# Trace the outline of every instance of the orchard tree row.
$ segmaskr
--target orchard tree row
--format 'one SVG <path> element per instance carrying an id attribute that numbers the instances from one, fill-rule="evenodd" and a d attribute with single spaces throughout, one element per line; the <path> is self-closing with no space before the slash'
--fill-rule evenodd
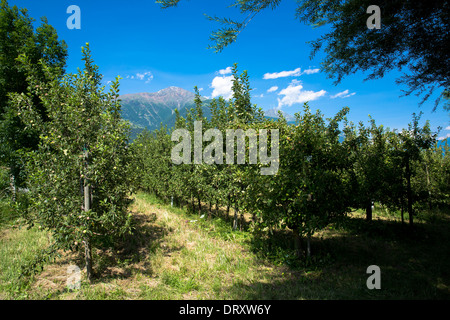
<path id="1" fill-rule="evenodd" d="M 401 211 L 403 222 L 404 213 L 408 213 L 409 225 L 413 226 L 415 212 L 424 208 L 449 206 L 450 159 L 448 149 L 437 147 L 435 135 L 431 131 L 427 121 L 423 127 L 419 126 L 420 116 L 413 115 L 412 124 L 401 132 L 388 130 L 371 118 L 367 126 L 362 122 L 356 125 L 347 120 L 348 108 L 344 108 L 331 119 L 325 119 L 321 111 L 313 112 L 306 103 L 302 112 L 296 114 L 295 123 L 288 123 L 282 115 L 277 120 L 265 118 L 261 109 L 251 104 L 251 90 L 246 70 L 239 75 L 236 64 L 233 69 L 233 97 L 228 101 L 221 98 L 204 101 L 196 89 L 195 107 L 183 119 L 178 112 L 175 128 L 162 127 L 154 132 L 145 131 L 136 139 L 132 146 L 140 173 L 139 187 L 177 205 L 188 205 L 191 210 L 211 217 L 220 207 L 228 219 L 231 207 L 234 213 L 232 221 L 233 229 L 242 228 L 243 213 L 250 214 L 255 224 L 272 228 L 288 228 L 293 231 L 298 255 L 305 253 L 300 248 L 300 238 L 307 239 L 306 255 L 310 254 L 309 237 L 329 223 L 355 209 L 365 209 L 367 220 L 372 220 L 372 209 L 374 202 L 394 211 Z M 260 129 L 277 129 L 279 134 L 279 160 L 277 173 L 270 175 L 262 175 L 260 169 L 265 165 L 259 160 L 255 165 L 250 162 L 250 151 L 254 145 L 250 138 L 245 140 L 245 163 L 231 163 L 217 157 L 225 157 L 226 134 L 229 129 L 255 130 L 260 140 Z M 219 130 L 224 140 L 219 145 L 224 147 L 224 151 L 213 155 L 214 163 L 196 162 L 175 164 L 172 158 L 172 150 L 179 141 L 171 138 L 174 130 L 185 129 L 194 137 L 196 120 L 202 122 L 202 134 L 213 128 Z M 181 151 L 189 159 L 194 159 L 195 142 L 191 139 L 192 147 Z M 207 119 L 203 114 L 204 107 L 211 109 L 211 117 Z M 203 151 L 215 142 L 203 141 Z M 266 151 L 270 154 L 273 144 L 268 142 Z"/>

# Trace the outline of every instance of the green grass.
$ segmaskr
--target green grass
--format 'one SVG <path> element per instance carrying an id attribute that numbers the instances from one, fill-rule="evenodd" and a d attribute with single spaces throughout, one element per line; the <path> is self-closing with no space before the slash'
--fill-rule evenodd
<path id="1" fill-rule="evenodd" d="M 36 228 L 27 229 L 25 226 L 12 224 L 12 217 L 7 215 L 12 214 L 13 210 L 9 209 L 7 205 L 3 203 L 0 209 L 2 213 L 2 228 L 0 231 L 0 298 L 5 299 L 25 299 L 30 298 L 30 285 L 34 279 L 32 275 L 28 277 L 23 277 L 22 274 L 26 267 L 33 265 L 37 257 L 41 254 L 41 250 L 49 244 L 50 240 L 48 234 Z"/>
<path id="2" fill-rule="evenodd" d="M 92 285 L 83 281 L 80 290 L 68 291 L 65 287 L 67 265 L 77 264 L 82 268 L 82 261 L 75 255 L 66 254 L 53 263 L 48 263 L 43 271 L 25 281 L 19 282 L 20 265 L 32 260 L 34 254 L 48 245 L 49 235 L 35 229 L 14 228 L 9 224 L 4 224 L 0 235 L 0 297 L 6 299 L 160 299 L 391 299 L 450 299 L 450 222 L 447 215 L 439 215 L 431 221 L 419 220 L 413 232 L 402 225 L 395 215 L 374 211 L 374 221 L 366 223 L 364 214 L 356 212 L 339 223 L 332 224 L 312 238 L 312 259 L 299 261 L 295 258 L 292 237 L 289 231 L 277 231 L 270 237 L 264 234 L 247 231 L 233 231 L 230 223 L 218 216 L 209 220 L 168 205 L 151 195 L 138 193 L 132 208 L 136 230 L 133 236 L 125 240 L 120 248 L 103 252 L 94 251 L 94 268 L 97 273 Z M 381 290 L 369 290 L 366 286 L 366 268 L 373 263 L 381 268 Z"/>

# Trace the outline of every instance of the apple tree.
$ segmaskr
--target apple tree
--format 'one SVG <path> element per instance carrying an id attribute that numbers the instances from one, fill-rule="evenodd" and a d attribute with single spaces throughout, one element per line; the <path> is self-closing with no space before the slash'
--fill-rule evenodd
<path id="1" fill-rule="evenodd" d="M 129 125 L 122 120 L 120 113 L 119 86 L 119 77 L 112 83 L 109 92 L 104 92 L 105 87 L 100 87 L 102 77 L 92 59 L 89 44 L 82 49 L 84 68 L 76 74 L 68 74 L 61 79 L 52 75 L 43 61 L 41 63 L 51 81 L 42 82 L 34 73 L 27 56 L 23 55 L 20 59 L 28 72 L 29 94 L 17 94 L 12 98 L 18 109 L 18 115 L 26 125 L 26 130 L 36 130 L 40 135 L 40 142 L 37 149 L 26 154 L 27 160 L 26 167 L 31 206 L 26 217 L 31 224 L 36 224 L 51 232 L 57 248 L 68 250 L 84 249 L 86 263 L 87 279 L 92 280 L 92 248 L 105 248 L 112 247 L 120 237 L 132 231 L 130 215 L 128 211 L 134 176 L 131 166 L 131 155 L 128 149 Z M 37 95 L 45 108 L 48 120 L 43 122 L 33 105 L 32 95 Z"/>

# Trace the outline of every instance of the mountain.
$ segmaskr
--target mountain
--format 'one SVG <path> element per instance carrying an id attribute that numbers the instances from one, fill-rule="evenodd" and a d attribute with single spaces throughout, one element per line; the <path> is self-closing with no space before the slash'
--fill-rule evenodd
<path id="1" fill-rule="evenodd" d="M 131 138 L 134 139 L 145 127 L 150 131 L 160 128 L 161 124 L 166 125 L 170 128 L 175 125 L 175 109 L 179 110 L 181 116 L 186 117 L 188 110 L 195 107 L 194 101 L 195 95 L 194 93 L 178 87 L 171 86 L 154 93 L 145 93 L 127 94 L 120 96 L 122 103 L 122 117 L 126 120 L 130 121 L 131 125 Z M 276 108 L 265 111 L 265 117 L 273 119 L 278 118 L 277 109 Z M 295 123 L 295 117 L 282 111 L 288 123 Z M 446 144 L 450 145 L 450 137 L 438 141 L 438 146 L 442 147 Z M 203 111 L 204 115 L 208 118 L 210 117 L 210 111 L 206 102 Z M 340 141 L 343 142 L 343 137 L 340 135 Z"/>
<path id="2" fill-rule="evenodd" d="M 195 107 L 194 99 L 195 95 L 194 93 L 178 87 L 172 86 L 153 93 L 144 93 L 126 94 L 120 96 L 122 107 L 122 117 L 126 120 L 130 121 L 132 130 L 131 137 L 133 139 L 145 128 L 151 131 L 160 128 L 161 124 L 166 125 L 170 128 L 175 125 L 176 118 L 174 110 L 178 109 L 181 116 L 186 117 L 188 110 Z M 264 112 L 267 118 L 279 118 L 275 108 Z M 207 102 L 203 108 L 204 117 L 210 118 L 210 112 Z M 288 122 L 295 121 L 295 117 L 283 112 Z"/>
<path id="3" fill-rule="evenodd" d="M 174 110 L 177 108 L 180 110 L 193 107 L 195 94 L 181 88 L 174 87 L 170 87 L 154 93 L 145 93 L 127 94 L 120 96 L 122 103 L 122 117 L 127 120 L 128 120 L 135 126 L 145 128 L 151 131 L 159 128 L 161 123 L 166 124 L 170 118 L 175 118 Z"/>
<path id="4" fill-rule="evenodd" d="M 269 118 L 279 118 L 278 113 L 278 109 L 276 108 L 272 108 L 274 109 L 270 109 L 263 112 L 265 112 L 265 116 Z M 287 122 L 294 122 L 295 120 L 295 116 L 289 114 L 283 111 L 281 111 Z"/>

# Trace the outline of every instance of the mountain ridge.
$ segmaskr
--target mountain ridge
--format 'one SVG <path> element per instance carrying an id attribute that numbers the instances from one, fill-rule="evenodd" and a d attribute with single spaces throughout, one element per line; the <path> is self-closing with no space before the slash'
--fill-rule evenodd
<path id="1" fill-rule="evenodd" d="M 176 118 L 174 110 L 178 109 L 181 116 L 186 117 L 187 113 L 190 109 L 195 107 L 194 99 L 196 94 L 185 89 L 174 86 L 169 87 L 162 89 L 156 92 L 146 92 L 125 94 L 120 96 L 122 107 L 122 117 L 131 123 L 131 139 L 133 140 L 142 130 L 146 129 L 152 131 L 160 128 L 161 124 L 170 128 L 174 126 Z M 266 118 L 278 119 L 277 108 L 275 108 L 264 111 Z M 295 122 L 295 117 L 282 111 L 282 112 L 289 124 Z M 446 143 L 450 145 L 450 138 L 446 138 L 438 141 L 438 146 L 442 147 Z M 203 106 L 203 112 L 206 117 L 210 117 L 210 110 L 207 106 Z M 208 100 L 205 96 L 201 98 Z M 342 136 L 339 140 L 343 140 Z"/>
<path id="2" fill-rule="evenodd" d="M 171 86 L 155 92 L 146 92 L 125 94 L 120 96 L 122 107 L 122 117 L 130 122 L 132 126 L 132 136 L 135 137 L 138 133 L 144 129 L 151 131 L 160 128 L 161 124 L 171 127 L 175 125 L 175 109 L 178 109 L 180 115 L 185 117 L 190 109 L 195 107 L 194 99 L 196 95 L 192 92 L 175 86 Z M 275 108 L 264 112 L 268 118 L 278 118 Z M 206 105 L 203 109 L 205 117 L 210 117 L 210 110 Z M 293 121 L 294 117 L 283 112 L 287 121 Z M 205 96 L 201 98 L 208 100 Z"/>

